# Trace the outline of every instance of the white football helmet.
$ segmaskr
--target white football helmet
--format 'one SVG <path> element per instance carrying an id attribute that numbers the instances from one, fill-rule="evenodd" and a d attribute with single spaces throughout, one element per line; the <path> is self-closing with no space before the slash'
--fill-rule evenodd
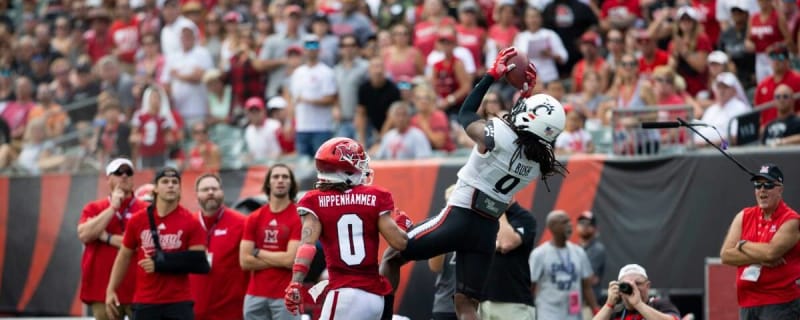
<path id="1" fill-rule="evenodd" d="M 526 99 L 519 101 L 512 110 L 511 115 L 513 121 L 513 125 L 517 128 L 534 134 L 543 140 L 553 143 L 558 135 L 563 131 L 565 124 L 565 112 L 561 103 L 551 96 L 546 94 L 537 94 Z"/>

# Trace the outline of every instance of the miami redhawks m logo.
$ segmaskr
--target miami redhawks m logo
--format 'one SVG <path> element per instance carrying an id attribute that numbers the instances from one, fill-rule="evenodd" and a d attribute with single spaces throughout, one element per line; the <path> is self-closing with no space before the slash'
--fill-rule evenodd
<path id="1" fill-rule="evenodd" d="M 359 161 L 363 160 L 359 151 L 359 146 L 353 143 L 341 144 L 336 147 L 340 156 L 340 161 L 344 161 L 351 164 L 355 165 Z"/>
<path id="2" fill-rule="evenodd" d="M 278 230 L 265 230 L 265 238 L 264 242 L 267 243 L 278 243 Z"/>

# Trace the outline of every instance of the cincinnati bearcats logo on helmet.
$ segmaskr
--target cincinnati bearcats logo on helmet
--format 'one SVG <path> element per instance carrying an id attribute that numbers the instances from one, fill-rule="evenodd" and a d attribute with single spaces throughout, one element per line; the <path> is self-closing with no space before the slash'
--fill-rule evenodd
<path id="1" fill-rule="evenodd" d="M 540 114 L 540 110 L 544 108 L 547 115 L 551 115 L 555 108 L 546 101 L 542 104 L 538 105 L 532 109 L 532 113 L 538 116 L 544 114 Z"/>

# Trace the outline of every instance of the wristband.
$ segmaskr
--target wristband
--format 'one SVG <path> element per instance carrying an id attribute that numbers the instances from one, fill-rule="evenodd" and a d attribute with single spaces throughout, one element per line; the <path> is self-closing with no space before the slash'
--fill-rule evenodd
<path id="1" fill-rule="evenodd" d="M 605 306 L 610 307 L 608 308 L 613 309 L 614 307 L 615 306 L 609 303 L 606 303 Z"/>
<path id="2" fill-rule="evenodd" d="M 314 257 L 316 253 L 316 247 L 311 244 L 303 244 L 298 248 L 295 261 L 292 270 L 295 273 L 300 272 L 298 273 L 307 274 L 309 270 L 309 266 Z"/>
<path id="3" fill-rule="evenodd" d="M 258 248 L 254 248 L 251 253 L 253 257 L 256 257 L 257 258 L 260 251 L 260 249 Z"/>
<path id="4" fill-rule="evenodd" d="M 112 236 L 110 233 L 108 235 L 107 233 L 106 244 L 110 245 L 111 240 Z"/>
<path id="5" fill-rule="evenodd" d="M 743 252 L 742 247 L 747 241 L 748 240 L 742 240 L 738 241 L 738 242 L 736 247 L 738 251 Z"/>

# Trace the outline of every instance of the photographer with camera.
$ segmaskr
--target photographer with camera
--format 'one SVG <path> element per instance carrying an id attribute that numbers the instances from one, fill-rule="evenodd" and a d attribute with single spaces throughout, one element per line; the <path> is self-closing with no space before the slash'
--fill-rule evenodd
<path id="1" fill-rule="evenodd" d="M 618 277 L 618 281 L 610 281 L 608 289 L 608 297 L 606 303 L 593 318 L 593 320 L 607 320 L 611 319 L 618 320 L 654 320 L 658 319 L 671 320 L 681 320 L 679 310 L 670 301 L 654 298 L 649 298 L 650 281 L 644 268 L 637 264 L 628 264 L 620 269 Z M 623 305 L 616 305 L 621 301 Z"/>

